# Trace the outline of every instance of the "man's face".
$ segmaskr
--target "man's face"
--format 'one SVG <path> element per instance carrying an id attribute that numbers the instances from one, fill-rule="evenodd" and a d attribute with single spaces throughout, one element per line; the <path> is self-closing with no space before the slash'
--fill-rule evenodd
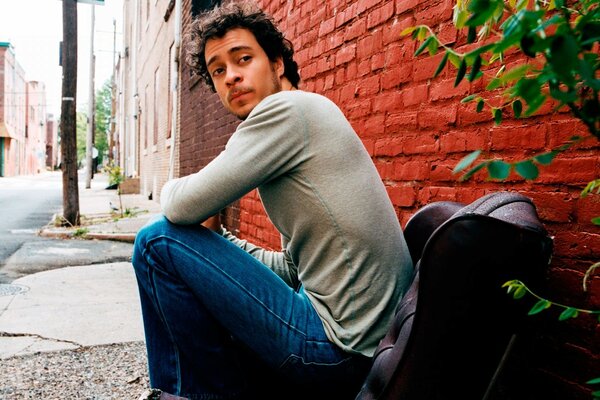
<path id="1" fill-rule="evenodd" d="M 281 90 L 281 77 L 283 73 L 283 63 L 281 59 L 271 62 L 253 34 L 249 30 L 241 28 L 236 28 L 229 31 L 221 38 L 214 38 L 207 40 L 205 48 L 205 57 L 207 68 L 220 99 L 226 108 L 240 119 L 245 119 L 252 110 L 262 99 Z"/>

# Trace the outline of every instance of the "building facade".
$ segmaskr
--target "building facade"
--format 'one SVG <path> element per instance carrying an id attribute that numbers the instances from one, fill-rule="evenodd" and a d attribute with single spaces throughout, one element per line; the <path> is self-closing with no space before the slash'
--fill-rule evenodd
<path id="1" fill-rule="evenodd" d="M 473 105 L 460 103 L 466 95 L 484 91 L 482 81 L 464 82 L 454 88 L 455 71 L 447 65 L 437 77 L 433 77 L 442 55 L 414 57 L 418 43 L 400 34 L 405 28 L 421 24 L 430 25 L 446 44 L 460 47 L 466 44 L 464 34 L 455 30 L 452 21 L 454 0 L 333 0 L 326 2 L 314 0 L 257 0 L 258 4 L 271 14 L 294 46 L 302 80 L 300 89 L 322 94 L 337 104 L 349 119 L 377 167 L 402 225 L 420 208 L 434 201 L 447 200 L 469 203 L 489 192 L 512 189 L 533 198 L 543 221 L 555 239 L 556 248 L 544 290 L 554 300 L 592 309 L 600 308 L 597 283 L 587 292 L 580 291 L 581 280 L 588 267 L 600 258 L 600 230 L 588 222 L 600 213 L 600 200 L 593 196 L 582 199 L 579 194 L 583 186 L 600 175 L 599 145 L 591 141 L 560 156 L 533 182 L 514 177 L 503 183 L 487 180 L 483 174 L 467 182 L 460 182 L 451 170 L 464 156 L 479 148 L 499 158 L 514 160 L 553 149 L 586 129 L 568 114 L 546 107 L 527 120 L 507 119 L 497 127 L 490 113 L 478 113 Z M 537 331 L 518 344 L 508 364 L 502 383 L 514 398 L 554 398 L 587 399 L 591 395 L 585 381 L 598 375 L 598 321 L 585 317 L 562 323 L 549 314 L 535 317 Z M 221 151 L 238 123 L 184 63 L 185 53 L 175 52 L 182 61 L 178 70 L 180 87 L 174 145 L 179 145 L 178 165 L 173 176 L 184 176 L 198 171 Z M 123 89 L 134 88 L 128 96 L 137 95 L 137 100 L 122 103 L 139 121 L 130 128 L 139 144 L 140 172 L 153 171 L 145 177 L 145 190 L 157 194 L 164 177 L 143 160 L 161 152 L 159 132 L 155 149 L 154 117 L 145 120 L 144 113 L 155 109 L 156 71 L 160 63 L 142 55 L 154 40 L 147 40 L 132 50 L 150 65 L 121 66 Z M 227 226 L 242 238 L 271 249 L 279 249 L 279 236 L 266 215 L 254 190 L 224 211 Z M 166 7 L 167 1 L 139 1 L 130 17 L 143 22 L 126 28 L 128 37 L 146 32 L 152 39 L 168 21 L 146 28 L 155 3 Z M 192 19 L 200 12 L 215 5 L 214 1 L 181 0 L 182 50 L 185 46 Z M 161 58 L 168 43 L 159 45 L 153 57 Z M 131 6 L 134 0 L 124 2 Z"/>
<path id="2" fill-rule="evenodd" d="M 17 62 L 13 48 L 10 43 L 0 43 L 0 176 L 13 176 L 25 173 L 26 157 L 26 146 L 25 142 L 26 134 L 26 117 L 27 85 L 23 68 Z"/>
<path id="3" fill-rule="evenodd" d="M 40 173 L 46 169 L 47 116 L 46 107 L 46 95 L 44 82 L 26 81 L 25 72 L 16 59 L 14 51 L 10 43 L 0 43 L 0 176 L 11 176 Z"/>
<path id="4" fill-rule="evenodd" d="M 173 136 L 175 128 L 173 114 L 177 98 L 173 89 L 176 85 L 174 81 L 175 41 L 176 28 L 174 9 L 175 2 L 167 0 L 130 0 L 124 2 L 124 53 L 119 65 L 121 90 L 118 107 L 121 122 L 118 126 L 120 151 L 122 164 L 126 176 L 140 178 L 140 191 L 148 197 L 157 198 L 169 175 L 174 175 L 176 151 Z"/>

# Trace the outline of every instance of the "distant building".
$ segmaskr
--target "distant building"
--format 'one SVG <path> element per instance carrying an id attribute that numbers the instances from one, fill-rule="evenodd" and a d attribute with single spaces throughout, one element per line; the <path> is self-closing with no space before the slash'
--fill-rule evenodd
<path id="1" fill-rule="evenodd" d="M 26 81 L 25 72 L 16 60 L 14 49 L 10 43 L 0 41 L 0 176 L 10 176 L 39 173 L 45 169 L 46 140 L 46 96 L 44 83 L 36 81 Z"/>
<path id="2" fill-rule="evenodd" d="M 10 43 L 0 41 L 0 176 L 13 176 L 25 173 L 25 159 L 26 115 L 27 85 L 23 68 L 19 65 L 15 58 L 14 49 Z"/>

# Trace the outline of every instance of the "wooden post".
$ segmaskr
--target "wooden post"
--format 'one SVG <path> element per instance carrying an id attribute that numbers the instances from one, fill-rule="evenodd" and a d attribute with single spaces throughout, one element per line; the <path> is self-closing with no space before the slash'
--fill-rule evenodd
<path id="1" fill-rule="evenodd" d="M 77 4 L 76 0 L 63 0 L 63 30 L 62 63 L 63 72 L 61 114 L 60 128 L 61 132 L 62 171 L 63 189 L 63 215 L 66 224 L 79 225 L 80 221 L 78 184 L 76 129 L 76 102 L 77 80 Z"/>

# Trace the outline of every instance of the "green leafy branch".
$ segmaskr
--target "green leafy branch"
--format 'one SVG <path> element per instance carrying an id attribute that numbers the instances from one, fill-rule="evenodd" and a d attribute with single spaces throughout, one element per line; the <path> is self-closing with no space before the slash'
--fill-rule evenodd
<path id="1" fill-rule="evenodd" d="M 584 139 L 578 136 L 572 136 L 568 142 L 551 151 L 538 154 L 526 159 L 515 162 L 507 162 L 502 160 L 492 159 L 488 159 L 480 162 L 466 171 L 481 155 L 482 151 L 478 150 L 471 152 L 458 163 L 453 170 L 453 173 L 457 174 L 465 171 L 459 179 L 465 181 L 471 178 L 477 172 L 485 168 L 490 178 L 493 179 L 506 180 L 513 170 L 522 177 L 528 180 L 536 179 L 539 175 L 539 166 L 545 166 L 550 165 L 556 156 L 560 153 L 567 150 L 574 145 L 582 141 Z M 590 191 L 596 189 L 600 193 L 600 180 L 597 179 L 598 185 L 588 190 Z"/>
<path id="2" fill-rule="evenodd" d="M 562 311 L 558 319 L 562 321 L 572 318 L 576 318 L 581 314 L 587 314 L 596 316 L 600 322 L 600 310 L 590 310 L 573 307 L 551 301 L 540 296 L 535 293 L 519 280 L 512 280 L 504 283 L 502 286 L 507 288 L 507 293 L 512 295 L 514 299 L 520 299 L 524 297 L 528 294 L 538 300 L 530 310 L 529 309 L 528 315 L 534 315 L 550 308 L 553 306 L 562 310 Z"/>

